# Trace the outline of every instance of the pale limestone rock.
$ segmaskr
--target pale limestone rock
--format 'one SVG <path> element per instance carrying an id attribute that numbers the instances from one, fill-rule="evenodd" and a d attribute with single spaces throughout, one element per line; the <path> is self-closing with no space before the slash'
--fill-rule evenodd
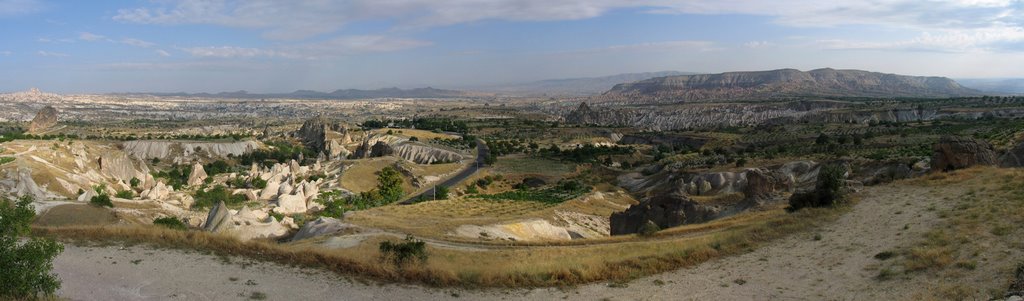
<path id="1" fill-rule="evenodd" d="M 198 163 L 193 165 L 192 171 L 188 179 L 187 184 L 190 186 L 197 186 L 203 184 L 208 176 L 204 169 L 202 165 Z"/>
<path id="2" fill-rule="evenodd" d="M 287 195 L 281 195 L 278 199 L 278 206 L 273 210 L 278 213 L 285 214 L 304 213 L 307 209 L 305 198 L 303 196 Z"/>

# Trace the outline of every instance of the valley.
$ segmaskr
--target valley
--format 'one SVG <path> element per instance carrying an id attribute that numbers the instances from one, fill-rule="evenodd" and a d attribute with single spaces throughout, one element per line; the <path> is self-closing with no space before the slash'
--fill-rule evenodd
<path id="1" fill-rule="evenodd" d="M 65 283 L 59 294 L 74 299 L 205 299 L 264 297 L 386 296 L 390 299 L 546 299 L 557 296 L 569 299 L 659 300 L 672 298 L 666 291 L 694 292 L 685 298 L 741 300 L 757 296 L 800 299 L 925 299 L 1000 298 L 1022 259 L 1019 188 L 1024 145 L 1024 98 L 1012 95 L 988 96 L 944 78 L 899 76 L 861 71 L 821 69 L 805 72 L 787 69 L 761 72 L 665 76 L 614 85 L 602 94 L 538 97 L 428 89 L 289 94 L 55 94 L 34 90 L 0 95 L 0 191 L 8 200 L 30 199 L 37 216 L 31 233 L 67 243 L 54 268 Z M 172 273 L 162 273 L 179 262 L 193 262 Z"/>

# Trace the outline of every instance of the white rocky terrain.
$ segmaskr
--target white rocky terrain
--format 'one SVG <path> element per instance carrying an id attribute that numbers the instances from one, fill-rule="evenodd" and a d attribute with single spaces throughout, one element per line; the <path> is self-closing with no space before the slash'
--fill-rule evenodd
<path id="1" fill-rule="evenodd" d="M 264 147 L 260 142 L 253 140 L 248 140 L 233 142 L 182 141 L 150 140 L 134 140 L 121 143 L 124 151 L 135 158 L 147 160 L 156 159 L 181 164 L 201 159 L 222 158 L 229 156 L 239 156 Z"/>

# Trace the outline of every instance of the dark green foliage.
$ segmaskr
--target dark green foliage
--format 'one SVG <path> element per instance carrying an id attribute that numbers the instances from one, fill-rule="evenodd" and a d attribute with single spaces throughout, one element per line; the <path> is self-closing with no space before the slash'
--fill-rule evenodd
<path id="1" fill-rule="evenodd" d="M 389 261 L 398 268 L 402 268 L 407 264 L 417 260 L 421 264 L 426 262 L 428 258 L 425 242 L 416 239 L 410 235 L 401 242 L 384 241 L 379 244 L 380 258 L 381 261 Z"/>
<path id="2" fill-rule="evenodd" d="M 435 198 L 438 200 L 443 200 L 448 199 L 449 193 L 449 188 L 446 186 L 440 186 L 440 185 L 435 187 Z"/>
<path id="3" fill-rule="evenodd" d="M 177 218 L 173 217 L 162 217 L 154 220 L 153 224 L 166 227 L 171 229 L 178 230 L 186 230 L 188 229 L 187 225 Z"/>
<path id="4" fill-rule="evenodd" d="M 205 172 L 207 173 L 208 177 L 212 178 L 214 175 L 229 172 L 231 171 L 231 165 L 227 162 L 223 160 L 219 160 L 206 164 L 203 167 Z"/>
<path id="5" fill-rule="evenodd" d="M 234 206 L 243 204 L 246 199 L 244 195 L 231 193 L 233 192 L 223 185 L 217 185 L 212 188 L 205 190 L 197 190 L 193 196 L 195 201 L 192 206 L 192 209 L 196 209 L 209 208 L 223 200 L 227 206 Z"/>
<path id="6" fill-rule="evenodd" d="M 378 175 L 378 183 L 376 190 L 385 203 L 389 203 L 397 201 L 403 196 L 404 192 L 402 188 L 403 179 L 400 173 L 392 167 L 388 166 L 381 170 Z"/>
<path id="7" fill-rule="evenodd" d="M 471 184 L 467 186 L 466 191 L 467 194 L 476 194 L 480 192 L 475 184 Z"/>
<path id="8" fill-rule="evenodd" d="M 844 199 L 845 174 L 846 170 L 842 166 L 835 164 L 826 164 L 821 167 L 818 176 L 815 189 L 808 192 L 802 192 L 793 194 L 789 201 L 789 210 L 793 211 L 809 207 L 830 207 L 836 205 Z"/>
<path id="9" fill-rule="evenodd" d="M 176 190 L 181 190 L 182 187 L 186 186 L 189 177 L 192 171 L 192 166 L 180 166 L 175 163 L 170 169 L 154 173 L 154 177 L 158 178 L 162 178 L 166 180 L 168 185 L 172 187 Z"/>
<path id="10" fill-rule="evenodd" d="M 5 199 L 0 201 L 0 299 L 30 299 L 52 295 L 59 289 L 61 282 L 56 275 L 51 274 L 53 258 L 63 251 L 63 245 L 46 238 L 33 237 L 22 243 L 21 237 L 29 234 L 30 226 L 35 216 L 31 197 L 23 197 L 14 202 Z"/>
<path id="11" fill-rule="evenodd" d="M 253 188 L 262 189 L 266 188 L 267 184 L 267 180 L 263 180 L 262 178 L 256 177 L 251 181 L 251 185 Z"/>
<path id="12" fill-rule="evenodd" d="M 423 118 L 384 120 L 367 120 L 360 125 L 366 128 L 383 128 L 387 127 L 404 128 L 412 128 L 437 132 L 445 131 L 449 132 L 468 133 L 469 129 L 465 121 L 450 119 L 451 118 L 428 117 Z"/>
<path id="13" fill-rule="evenodd" d="M 824 145 L 829 143 L 831 139 L 827 134 L 823 133 L 822 133 L 816 138 L 815 143 L 819 145 Z"/>
<path id="14" fill-rule="evenodd" d="M 405 194 L 401 186 L 403 182 L 401 175 L 393 168 L 389 166 L 384 168 L 378 175 L 378 185 L 374 190 L 363 192 L 357 195 L 347 197 L 343 197 L 338 190 L 323 192 L 318 196 L 317 202 L 324 204 L 324 210 L 320 212 L 320 215 L 330 217 L 341 218 L 346 212 L 366 209 L 386 205 L 397 201 Z"/>
<path id="15" fill-rule="evenodd" d="M 264 166 L 270 166 L 276 163 L 286 163 L 293 159 L 298 161 L 300 154 L 305 158 L 315 158 L 317 154 L 301 145 L 298 145 L 287 142 L 277 141 L 269 141 L 265 144 L 273 148 L 267 149 L 261 149 L 236 157 L 240 165 L 248 166 L 254 163 Z"/>
<path id="16" fill-rule="evenodd" d="M 90 200 L 90 204 L 101 207 L 114 207 L 111 199 L 109 195 L 104 192 L 92 197 Z"/>
<path id="17" fill-rule="evenodd" d="M 131 179 L 130 179 L 129 183 L 131 187 L 136 188 L 141 184 L 141 182 L 138 178 L 134 177 Z"/>
<path id="18" fill-rule="evenodd" d="M 130 190 L 125 190 L 123 191 L 118 191 L 115 195 L 115 197 L 125 199 L 132 199 L 134 196 L 134 192 Z"/>

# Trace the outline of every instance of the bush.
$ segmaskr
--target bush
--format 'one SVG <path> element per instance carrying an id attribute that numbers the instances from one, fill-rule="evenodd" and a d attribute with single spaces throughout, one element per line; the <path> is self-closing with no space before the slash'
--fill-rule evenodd
<path id="1" fill-rule="evenodd" d="M 647 221 L 639 230 L 638 234 L 641 236 L 650 236 L 656 233 L 661 230 L 659 226 L 653 222 L 651 221 Z"/>
<path id="2" fill-rule="evenodd" d="M 193 196 L 195 201 L 192 206 L 192 209 L 210 208 L 220 201 L 224 201 L 227 206 L 241 205 L 246 199 L 244 195 L 240 194 L 232 194 L 232 191 L 222 185 L 217 185 L 212 188 L 205 191 L 201 189 L 195 192 Z"/>
<path id="3" fill-rule="evenodd" d="M 166 227 L 171 229 L 178 230 L 186 230 L 189 228 L 182 221 L 177 218 L 173 217 L 162 217 L 154 220 L 153 224 Z"/>
<path id="4" fill-rule="evenodd" d="M 389 261 L 398 268 L 402 268 L 408 263 L 417 260 L 421 263 L 425 263 L 428 258 L 426 251 L 426 246 L 424 242 L 416 239 L 409 234 L 402 242 L 394 243 L 390 241 L 384 241 L 379 244 L 380 258 L 381 261 Z"/>
<path id="5" fill-rule="evenodd" d="M 134 197 L 134 193 L 130 190 L 125 190 L 123 191 L 118 191 L 115 195 L 115 197 L 125 199 L 131 199 Z"/>
<path id="6" fill-rule="evenodd" d="M 821 166 L 818 176 L 815 189 L 808 192 L 794 193 L 789 200 L 789 210 L 793 211 L 809 207 L 830 207 L 836 205 L 844 199 L 845 174 L 845 170 L 842 166 L 834 164 Z"/>
<path id="7" fill-rule="evenodd" d="M 5 199 L 0 201 L 0 299 L 32 299 L 54 294 L 60 286 L 61 282 L 56 275 L 50 274 L 53 258 L 63 251 L 63 245 L 49 239 L 34 237 L 23 243 L 20 242 L 22 236 L 29 234 L 30 226 L 35 214 L 31 197 L 23 197 L 13 203 Z"/>
<path id="8" fill-rule="evenodd" d="M 443 200 L 448 199 L 449 195 L 449 188 L 446 186 L 440 185 L 435 187 L 435 198 L 438 200 Z"/>
<path id="9" fill-rule="evenodd" d="M 105 193 L 101 193 L 101 194 L 94 196 L 90 199 L 90 204 L 97 206 L 104 207 L 114 207 L 111 199 L 109 195 Z"/>
<path id="10" fill-rule="evenodd" d="M 136 188 L 141 184 L 141 180 L 135 177 L 134 177 L 130 179 L 129 183 L 131 187 Z"/>

